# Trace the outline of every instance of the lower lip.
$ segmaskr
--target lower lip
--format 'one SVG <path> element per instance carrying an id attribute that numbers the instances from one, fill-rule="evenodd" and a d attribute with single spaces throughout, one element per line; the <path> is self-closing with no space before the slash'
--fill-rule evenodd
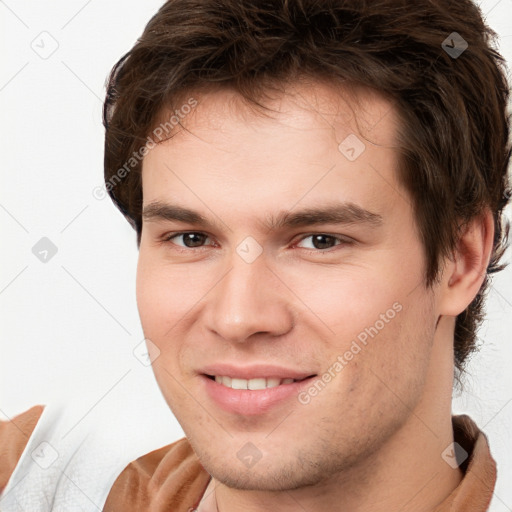
<path id="1" fill-rule="evenodd" d="M 297 398 L 301 390 L 310 385 L 311 381 L 314 377 L 309 377 L 303 380 L 287 384 L 282 384 L 276 387 L 259 390 L 239 390 L 230 388 L 218 383 L 214 380 L 209 378 L 204 375 L 200 375 L 203 381 L 208 395 L 219 407 L 228 412 L 247 416 L 251 416 L 263 414 L 284 401 L 294 397 Z"/>

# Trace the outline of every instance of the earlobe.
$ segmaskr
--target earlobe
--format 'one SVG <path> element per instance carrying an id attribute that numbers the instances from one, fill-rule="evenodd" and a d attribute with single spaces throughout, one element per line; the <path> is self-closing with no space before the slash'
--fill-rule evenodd
<path id="1" fill-rule="evenodd" d="M 440 314 L 452 316 L 456 316 L 464 311 L 478 293 L 485 278 L 493 246 L 494 232 L 494 222 L 492 212 L 486 209 L 481 215 L 471 220 L 465 227 L 460 237 L 451 259 L 445 265 L 445 277 L 442 281 L 442 296 L 440 306 Z"/>

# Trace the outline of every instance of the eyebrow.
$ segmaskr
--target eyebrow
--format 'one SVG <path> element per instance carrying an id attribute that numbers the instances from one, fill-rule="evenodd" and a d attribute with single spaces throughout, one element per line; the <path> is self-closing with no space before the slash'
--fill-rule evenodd
<path id="1" fill-rule="evenodd" d="M 157 221 L 161 220 L 166 221 L 177 221 L 192 224 L 199 224 L 211 228 L 219 228 L 219 223 L 209 220 L 198 212 L 187 208 L 158 201 L 155 201 L 143 208 L 142 217 L 144 221 Z"/>
<path id="2" fill-rule="evenodd" d="M 303 227 L 322 224 L 363 224 L 375 227 L 383 225 L 383 219 L 381 215 L 363 208 L 352 202 L 330 204 L 320 207 L 313 207 L 294 212 L 281 212 L 275 216 L 268 216 L 262 225 L 270 230 L 277 229 Z M 220 223 L 208 219 L 198 212 L 181 206 L 155 201 L 144 207 L 142 215 L 144 221 L 176 221 L 204 226 L 211 229 L 220 229 Z"/>

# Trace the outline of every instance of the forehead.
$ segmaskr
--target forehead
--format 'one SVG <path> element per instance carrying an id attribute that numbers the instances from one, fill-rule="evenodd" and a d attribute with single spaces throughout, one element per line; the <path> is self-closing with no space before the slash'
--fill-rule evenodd
<path id="1" fill-rule="evenodd" d="M 174 103 L 172 109 L 163 109 L 157 117 L 158 121 L 156 125 L 164 123 L 175 113 L 181 111 L 182 107 L 193 100 L 195 105 L 193 109 L 187 109 L 186 115 L 180 116 L 169 135 L 174 138 L 180 134 L 185 135 L 190 128 L 215 131 L 221 134 L 226 125 L 226 118 L 237 119 L 241 122 L 255 127 L 267 120 L 273 119 L 276 123 L 303 130 L 330 130 L 336 139 L 336 133 L 351 132 L 377 145 L 392 146 L 396 145 L 395 134 L 399 121 L 399 117 L 391 99 L 369 87 L 357 86 L 318 79 L 314 80 L 303 79 L 266 89 L 251 102 L 243 97 L 229 86 L 206 87 L 180 96 Z"/>
<path id="2" fill-rule="evenodd" d="M 272 90 L 264 100 L 265 111 L 257 109 L 232 90 L 226 88 L 213 91 L 192 93 L 188 97 L 198 102 L 173 130 L 170 139 L 156 145 L 144 158 L 143 167 L 144 204 L 155 201 L 165 201 L 180 204 L 185 200 L 208 215 L 208 210 L 235 209 L 263 217 L 271 210 L 290 208 L 300 201 L 305 208 L 321 201 L 350 201 L 380 204 L 384 209 L 399 187 L 396 177 L 397 162 L 396 139 L 398 116 L 391 102 L 369 89 L 343 88 L 321 82 L 291 83 L 280 91 Z M 279 198 L 279 204 L 269 202 L 270 197 Z M 170 114 L 162 112 L 161 120 Z"/>

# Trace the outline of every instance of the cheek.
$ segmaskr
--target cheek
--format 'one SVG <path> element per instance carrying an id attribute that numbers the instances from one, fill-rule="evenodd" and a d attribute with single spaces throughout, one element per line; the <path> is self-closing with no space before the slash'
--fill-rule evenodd
<path id="1" fill-rule="evenodd" d="M 330 365 L 340 357 L 344 367 L 333 381 L 332 392 L 326 394 L 322 405 L 332 413 L 325 415 L 329 418 L 339 418 L 342 410 L 343 427 L 333 424 L 341 444 L 344 436 L 356 443 L 360 442 L 354 432 L 370 432 L 376 428 L 386 431 L 391 428 L 395 422 L 402 423 L 417 406 L 423 393 L 428 372 L 433 331 L 428 315 L 424 314 L 416 303 L 405 303 L 403 299 L 400 303 L 403 308 L 387 323 L 381 324 L 374 318 L 357 331 L 364 334 L 363 343 L 355 334 L 338 339 L 338 346 L 329 359 Z M 319 404 L 324 398 L 319 398 Z"/>
<path id="2" fill-rule="evenodd" d="M 173 300 L 173 294 L 168 293 L 168 286 L 165 281 L 159 273 L 149 262 L 141 250 L 137 267 L 136 290 L 138 310 L 145 336 L 150 339 L 155 340 L 159 338 L 158 334 L 164 327 L 168 319 L 167 315 L 168 311 L 173 311 L 173 303 L 168 301 Z"/>
<path id="3" fill-rule="evenodd" d="M 402 296 L 395 302 L 391 308 L 383 310 L 383 315 L 373 319 L 361 332 L 365 341 L 361 361 L 362 370 L 373 384 L 371 393 L 377 400 L 385 395 L 393 402 L 398 396 L 401 402 L 412 408 L 422 391 L 427 376 L 435 330 L 435 320 L 433 307 L 428 297 Z"/>
<path id="4" fill-rule="evenodd" d="M 402 279 L 397 275 L 379 279 L 379 275 L 354 271 L 353 275 L 341 274 L 320 286 L 318 274 L 316 278 L 316 285 L 310 280 L 302 280 L 302 288 L 297 290 L 297 295 L 307 293 L 307 304 L 313 312 L 317 313 L 323 324 L 329 328 L 330 334 L 325 338 L 323 359 L 326 372 L 341 376 L 335 383 L 341 394 L 351 391 L 358 393 L 359 398 L 378 399 L 384 382 L 401 393 L 414 395 L 422 385 L 428 365 L 435 328 L 434 307 L 430 296 L 420 286 L 411 294 L 415 279 L 412 273 Z"/>
<path id="5" fill-rule="evenodd" d="M 162 339 L 168 331 L 178 324 L 201 298 L 205 293 L 204 289 L 205 283 L 198 272 L 192 272 L 149 256 L 145 250 L 141 248 L 138 261 L 136 282 L 137 304 L 142 325 L 145 334 L 148 338 L 158 340 Z"/>
<path id="6" fill-rule="evenodd" d="M 359 338 L 363 340 L 370 335 L 366 331 L 374 332 L 376 322 L 378 331 L 389 330 L 389 326 L 400 314 L 399 310 L 403 294 L 400 284 L 389 278 L 383 280 L 382 273 L 379 269 L 354 265 L 350 267 L 340 267 L 337 271 L 333 268 L 317 268 L 313 273 L 303 269 L 295 275 L 288 273 L 284 278 L 285 282 L 293 283 L 294 294 L 301 299 L 304 306 L 305 318 L 309 318 L 309 322 L 314 322 L 331 339 L 335 339 L 341 341 L 338 348 L 342 349 L 347 340 Z"/>
<path id="7" fill-rule="evenodd" d="M 186 315 L 200 298 L 197 283 L 191 282 L 192 277 L 185 274 L 176 267 L 163 263 L 150 254 L 141 244 L 137 268 L 136 283 L 137 306 L 145 338 L 150 340 L 156 347 L 154 351 L 157 357 L 153 358 L 152 368 L 159 386 L 169 406 L 175 415 L 180 415 L 179 404 L 187 404 L 187 395 L 174 376 L 180 373 L 179 363 L 183 349 L 179 333 L 187 329 L 186 322 Z M 184 380 L 182 375 L 179 380 Z"/>

